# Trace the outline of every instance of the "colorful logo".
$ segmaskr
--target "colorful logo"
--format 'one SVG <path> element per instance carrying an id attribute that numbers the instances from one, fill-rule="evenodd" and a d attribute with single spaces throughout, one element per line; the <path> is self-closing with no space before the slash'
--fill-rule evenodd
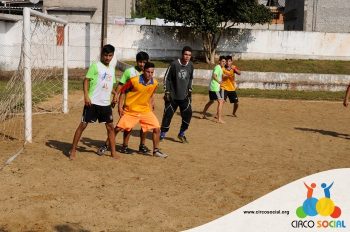
<path id="1" fill-rule="evenodd" d="M 333 181 L 328 187 L 326 183 L 322 183 L 321 186 L 324 192 L 324 197 L 319 199 L 313 197 L 313 192 L 316 187 L 316 183 L 312 183 L 309 187 L 304 181 L 304 184 L 307 189 L 307 199 L 304 201 L 302 206 L 301 206 L 296 209 L 296 215 L 300 218 L 304 218 L 308 216 L 312 217 L 318 215 L 325 216 L 329 216 L 333 218 L 337 218 L 340 217 L 341 213 L 341 209 L 337 206 L 335 204 L 331 199 L 331 197 L 330 190 L 334 183 Z"/>

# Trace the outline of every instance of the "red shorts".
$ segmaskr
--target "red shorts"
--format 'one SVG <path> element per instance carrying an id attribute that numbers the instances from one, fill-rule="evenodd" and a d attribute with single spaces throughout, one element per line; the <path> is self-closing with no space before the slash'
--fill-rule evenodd
<path id="1" fill-rule="evenodd" d="M 153 112 L 141 113 L 134 113 L 124 112 L 124 115 L 120 118 L 118 124 L 117 122 L 117 127 L 129 131 L 138 123 L 140 123 L 142 130 L 145 132 L 152 129 L 156 128 L 160 128 L 160 126 L 159 122 L 157 118 Z"/>

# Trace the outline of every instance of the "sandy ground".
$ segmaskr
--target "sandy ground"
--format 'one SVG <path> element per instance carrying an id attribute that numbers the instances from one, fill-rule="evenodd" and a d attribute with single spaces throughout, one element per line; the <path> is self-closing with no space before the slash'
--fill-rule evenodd
<path id="1" fill-rule="evenodd" d="M 274 100 L 241 98 L 238 118 L 226 116 L 232 111 L 231 105 L 225 104 L 224 111 L 226 124 L 215 124 L 212 116 L 207 120 L 199 119 L 199 113 L 207 100 L 206 96 L 195 94 L 193 107 L 194 113 L 190 128 L 187 134 L 190 144 L 182 144 L 177 141 L 176 137 L 181 119 L 178 114 L 174 116 L 171 129 L 166 140 L 161 143 L 161 149 L 170 156 L 166 159 L 156 158 L 137 154 L 129 155 L 121 155 L 122 159 L 117 161 L 107 156 L 100 157 L 95 154 L 96 148 L 102 144 L 106 134 L 104 126 L 100 124 L 90 125 L 84 133 L 79 148 L 77 161 L 70 161 L 66 158 L 75 129 L 79 122 L 82 109 L 81 103 L 72 108 L 68 115 L 56 114 L 35 116 L 33 143 L 26 146 L 24 152 L 12 163 L 0 171 L 0 231 L 57 231 L 61 232 L 90 231 L 179 231 L 200 225 L 226 214 L 292 181 L 310 174 L 335 168 L 350 167 L 350 111 L 342 106 L 340 102 L 319 102 Z M 2 161 L 9 157 L 12 147 L 10 143 L 2 143 Z M 130 141 L 130 148 L 137 150 L 139 140 L 136 129 Z M 157 116 L 161 119 L 163 107 L 160 95 L 157 95 Z M 81 99 L 80 93 L 71 97 L 74 104 Z M 117 146 L 120 147 L 121 135 L 117 135 Z M 215 106 L 209 110 L 214 115 Z M 147 139 L 147 145 L 151 147 L 151 141 Z"/>

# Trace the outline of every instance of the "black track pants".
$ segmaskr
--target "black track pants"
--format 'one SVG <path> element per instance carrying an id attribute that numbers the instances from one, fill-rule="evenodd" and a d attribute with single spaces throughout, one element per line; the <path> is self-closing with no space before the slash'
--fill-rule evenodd
<path id="1" fill-rule="evenodd" d="M 165 101 L 165 105 L 164 110 L 161 127 L 161 131 L 166 133 L 169 129 L 172 118 L 178 107 L 180 108 L 180 111 L 182 119 L 181 127 L 181 131 L 184 131 L 188 129 L 191 120 L 192 114 L 192 110 L 191 103 L 190 99 L 187 99 L 183 100 L 177 100 Z"/>

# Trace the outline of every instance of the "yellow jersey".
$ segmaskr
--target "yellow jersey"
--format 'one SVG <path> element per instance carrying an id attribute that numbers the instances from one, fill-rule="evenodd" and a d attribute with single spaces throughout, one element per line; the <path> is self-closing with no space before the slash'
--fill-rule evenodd
<path id="1" fill-rule="evenodd" d="M 141 74 L 140 76 L 136 76 L 131 78 L 121 89 L 121 93 L 125 93 L 124 106 L 124 111 L 131 113 L 145 113 L 153 111 L 150 104 L 150 100 L 158 85 L 158 81 L 152 78 L 147 84 Z"/>
<path id="2" fill-rule="evenodd" d="M 238 68 L 234 65 L 229 69 L 225 67 L 221 69 L 223 70 L 222 82 L 220 87 L 223 89 L 227 91 L 235 91 L 237 87 L 235 80 L 235 70 Z"/>

